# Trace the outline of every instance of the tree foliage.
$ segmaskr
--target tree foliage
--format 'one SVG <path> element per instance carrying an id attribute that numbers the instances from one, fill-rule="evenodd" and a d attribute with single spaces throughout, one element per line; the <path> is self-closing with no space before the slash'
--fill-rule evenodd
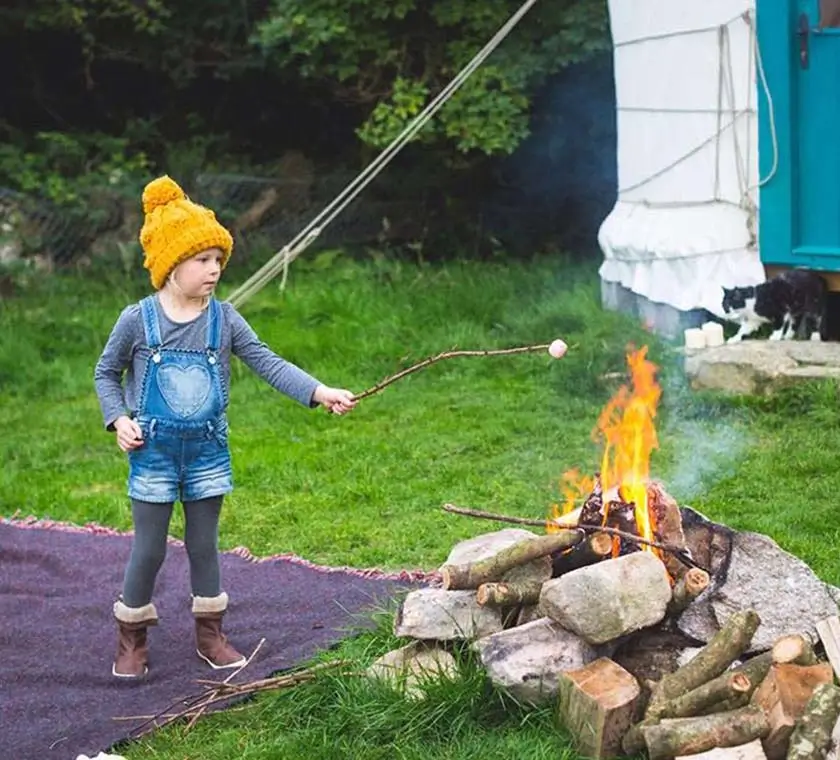
<path id="1" fill-rule="evenodd" d="M 273 0 L 268 17 L 257 23 L 255 40 L 277 68 L 294 67 L 304 78 L 331 84 L 337 98 L 366 106 L 367 116 L 357 133 L 364 142 L 379 147 L 386 146 L 473 57 L 521 5 L 517 0 L 350 0 Z M 462 152 L 477 150 L 489 155 L 511 153 L 528 133 L 530 97 L 547 77 L 572 63 L 581 61 L 606 48 L 608 42 L 606 8 L 603 0 L 557 0 L 537 4 L 421 134 L 425 142 L 449 142 Z"/>
<path id="2" fill-rule="evenodd" d="M 88 88 L 96 85 L 91 70 L 95 64 L 125 63 L 140 67 L 146 71 L 164 75 L 177 87 L 186 86 L 204 70 L 219 76 L 228 77 L 262 65 L 261 57 L 248 40 L 259 17 L 265 10 L 265 3 L 254 0 L 82 0 L 13 0 L 0 9 L 0 28 L 12 33 L 19 30 L 25 33 L 54 32 L 74 37 L 78 42 L 84 63 L 84 74 Z"/>
<path id="3" fill-rule="evenodd" d="M 340 168 L 352 172 L 369 159 L 369 151 L 387 146 L 466 66 L 520 6 L 521 0 L 114 0 L 6 0 L 0 4 L 0 64 L 4 71 L 4 112 L 0 118 L 0 187 L 51 203 L 85 222 L 117 196 L 135 197 L 138 184 L 152 172 L 168 171 L 189 183 L 202 173 L 271 175 L 272 165 L 291 149 L 302 152 L 321 176 Z M 534 118 L 536 102 L 545 113 L 549 80 L 567 66 L 589 59 L 610 48 L 605 0 L 541 0 L 530 11 L 415 138 L 418 149 L 402 164 L 401 182 L 386 194 L 422 208 L 400 236 L 428 235 L 432 227 L 443 231 L 440 239 L 453 240 L 452 230 L 486 234 L 485 211 L 475 212 L 479 198 L 489 195 L 492 184 L 505 185 L 499 169 L 534 127 L 539 163 L 546 167 L 545 121 Z M 565 107 L 564 112 L 579 123 L 584 109 Z"/>
<path id="4" fill-rule="evenodd" d="M 235 81 L 256 71 L 276 79 L 317 83 L 340 104 L 354 106 L 358 115 L 356 134 L 365 143 L 379 148 L 389 143 L 473 57 L 519 7 L 519 0 L 325 0 L 33 0 L 11 0 L 0 7 L 0 37 L 30 36 L 29 50 L 37 56 L 49 56 L 43 34 L 58 34 L 76 42 L 80 56 L 79 77 L 88 91 L 97 87 L 97 77 L 111 65 L 129 65 L 164 78 L 174 90 L 186 88 L 202 75 Z M 528 133 L 530 98 L 549 76 L 608 47 L 605 0 L 546 0 L 534 6 L 516 28 L 418 137 L 421 141 L 489 155 L 510 153 Z"/>

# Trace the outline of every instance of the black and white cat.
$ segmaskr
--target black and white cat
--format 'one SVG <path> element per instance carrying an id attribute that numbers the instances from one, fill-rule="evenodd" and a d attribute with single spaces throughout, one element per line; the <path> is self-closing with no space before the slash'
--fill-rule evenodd
<path id="1" fill-rule="evenodd" d="M 821 340 L 821 330 L 826 302 L 827 288 L 825 281 L 817 273 L 807 270 L 795 269 L 786 271 L 763 283 L 754 286 L 723 288 L 722 306 L 727 320 L 739 324 L 739 331 L 728 339 L 729 343 L 736 342 L 758 330 L 764 324 L 772 324 L 773 330 L 769 340 L 787 340 L 796 337 Z"/>

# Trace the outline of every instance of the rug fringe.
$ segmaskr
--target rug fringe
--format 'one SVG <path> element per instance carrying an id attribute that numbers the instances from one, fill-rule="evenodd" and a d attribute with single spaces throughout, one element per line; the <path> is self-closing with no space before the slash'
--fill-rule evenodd
<path id="1" fill-rule="evenodd" d="M 439 583 L 441 579 L 440 571 L 428 571 L 419 569 L 392 571 L 385 571 L 378 568 L 356 568 L 348 566 L 330 566 L 318 564 L 292 553 L 285 553 L 266 556 L 255 556 L 246 546 L 238 546 L 228 550 L 222 550 L 221 554 L 234 555 L 253 563 L 259 563 L 283 561 L 303 566 L 324 573 L 342 573 L 367 578 L 411 582 Z M 0 516 L 0 524 L 6 524 L 23 529 L 47 529 L 68 532 L 110 536 L 129 537 L 133 535 L 133 531 L 122 531 L 91 522 L 81 525 L 31 516 L 22 517 L 17 511 L 9 517 Z M 175 546 L 184 547 L 184 541 L 170 536 L 167 542 Z"/>

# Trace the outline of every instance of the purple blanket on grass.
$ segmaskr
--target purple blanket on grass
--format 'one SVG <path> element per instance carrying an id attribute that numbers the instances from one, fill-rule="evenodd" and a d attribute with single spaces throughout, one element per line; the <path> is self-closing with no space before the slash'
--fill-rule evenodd
<path id="1" fill-rule="evenodd" d="M 80 752 L 93 756 L 128 736 L 141 721 L 118 721 L 118 717 L 158 714 L 178 699 L 202 691 L 195 679 L 223 680 L 231 671 L 213 672 L 195 655 L 186 552 L 180 542 L 172 541 L 153 599 L 160 615 L 160 625 L 150 629 L 150 673 L 142 683 L 117 681 L 109 674 L 117 640 L 111 611 L 130 549 L 131 536 L 101 528 L 0 520 L 0 756 L 16 760 L 74 760 Z M 253 660 L 234 680 L 243 684 L 300 664 L 367 625 L 366 611 L 387 606 L 400 591 L 425 584 L 431 578 L 422 572 L 384 573 L 378 571 L 319 567 L 291 555 L 256 560 L 245 549 L 222 555 L 223 586 L 232 599 L 224 627 L 234 645 L 249 656 L 263 637 L 265 641 Z"/>

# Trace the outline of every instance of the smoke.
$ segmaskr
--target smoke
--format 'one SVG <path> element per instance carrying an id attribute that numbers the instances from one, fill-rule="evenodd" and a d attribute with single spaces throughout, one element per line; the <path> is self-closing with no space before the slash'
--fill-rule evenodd
<path id="1" fill-rule="evenodd" d="M 714 481 L 734 474 L 748 445 L 746 431 L 737 424 L 681 420 L 670 426 L 667 432 L 675 451 L 676 460 L 670 469 L 666 482 L 667 490 L 681 502 L 695 498 L 703 493 Z"/>
<path id="2" fill-rule="evenodd" d="M 750 445 L 749 429 L 734 407 L 722 400 L 707 404 L 688 387 L 680 361 L 673 366 L 660 370 L 659 379 L 663 391 L 660 409 L 662 420 L 658 426 L 665 462 L 664 472 L 653 474 L 665 483 L 667 489 L 680 503 L 700 496 L 716 481 L 735 474 Z"/>
<path id="3" fill-rule="evenodd" d="M 617 176 L 615 90 L 612 56 L 610 52 L 583 63 L 570 66 L 551 78 L 532 103 L 531 134 L 514 153 L 501 164 L 499 176 L 502 187 L 487 201 L 486 208 L 493 232 L 506 243 L 525 248 L 537 246 L 541 237 L 550 236 L 568 248 L 593 247 L 596 243 L 598 228 L 615 203 Z"/>

